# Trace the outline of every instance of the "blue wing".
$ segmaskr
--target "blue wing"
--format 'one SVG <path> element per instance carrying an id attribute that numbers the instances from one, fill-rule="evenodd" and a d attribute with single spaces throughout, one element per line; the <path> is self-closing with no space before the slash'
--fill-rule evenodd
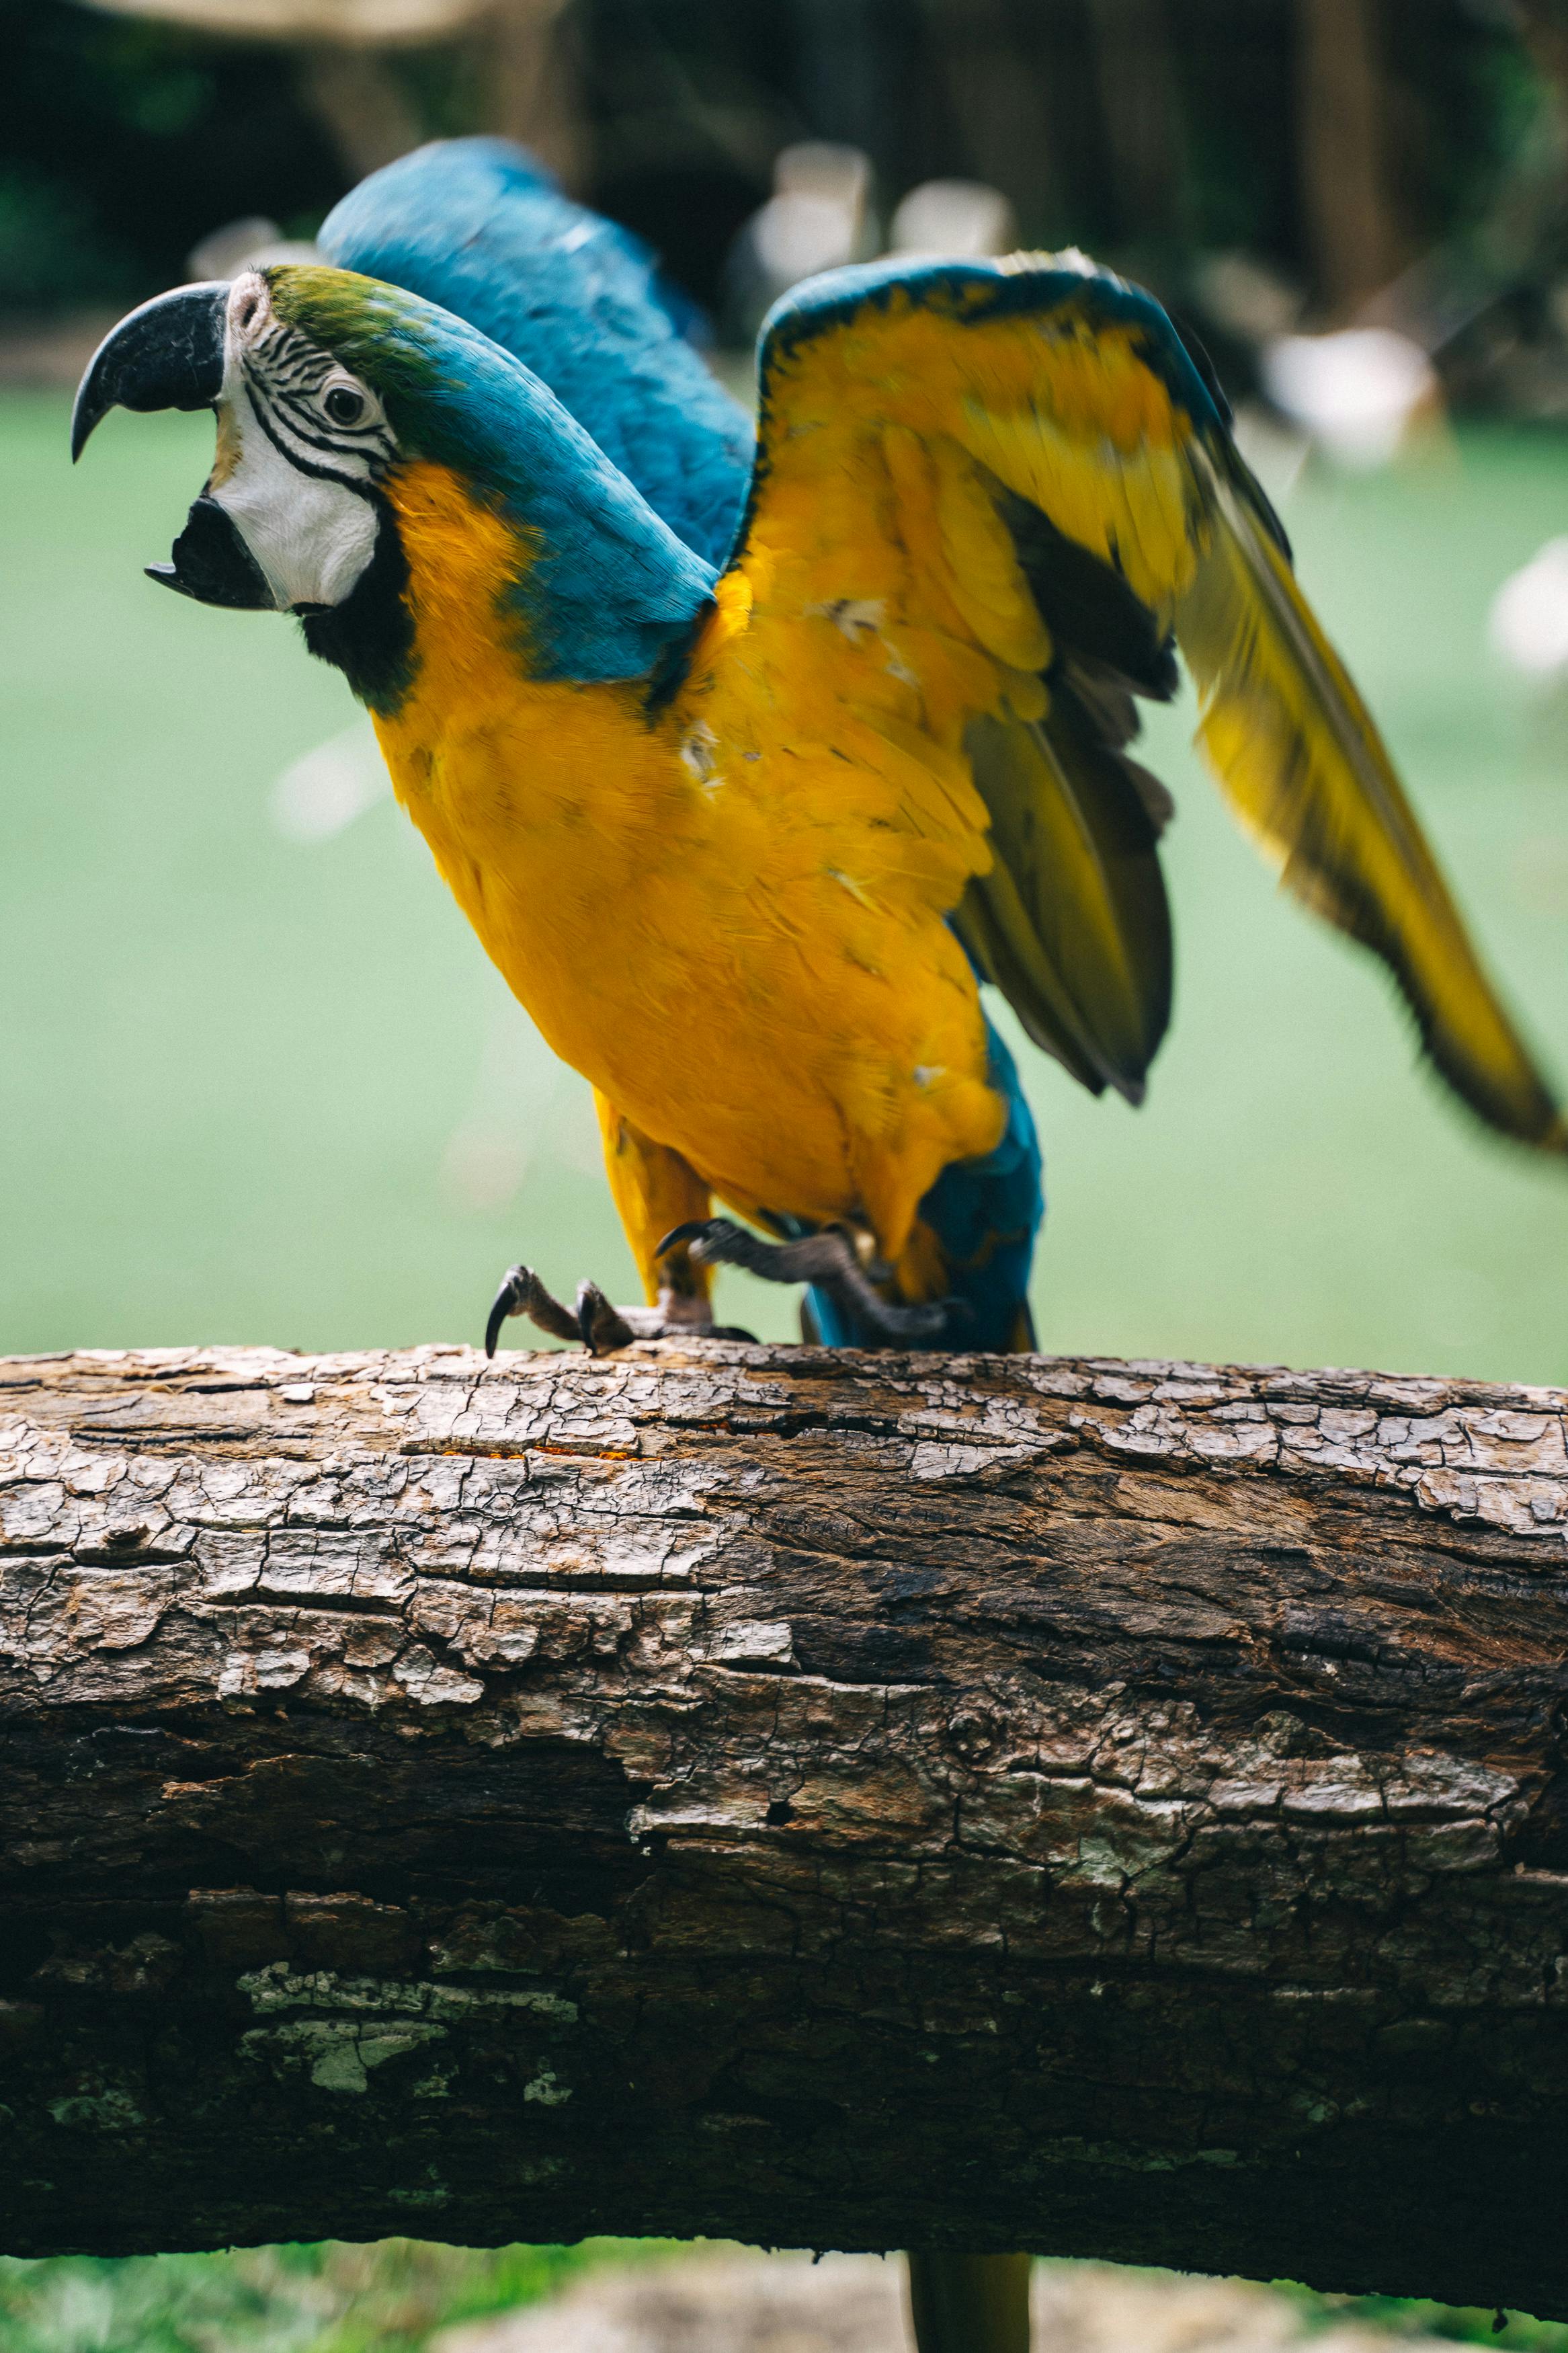
<path id="1" fill-rule="evenodd" d="M 521 149 L 497 139 L 470 138 L 433 143 L 371 175 L 341 202 L 324 223 L 318 240 L 332 263 L 406 289 L 466 320 L 539 375 L 670 528 L 710 563 L 722 564 L 733 542 L 750 480 L 755 438 L 748 414 L 717 384 L 685 332 L 691 309 L 661 280 L 655 259 L 638 239 L 566 197 Z"/>

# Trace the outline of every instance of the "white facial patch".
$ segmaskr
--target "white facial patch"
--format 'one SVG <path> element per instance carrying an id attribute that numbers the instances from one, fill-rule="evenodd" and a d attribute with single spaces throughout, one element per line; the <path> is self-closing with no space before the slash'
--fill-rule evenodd
<path id="1" fill-rule="evenodd" d="M 328 353 L 275 317 L 265 280 L 252 271 L 237 280 L 229 298 L 217 459 L 206 493 L 229 515 L 262 572 L 279 609 L 337 606 L 345 600 L 372 561 L 381 523 L 379 509 L 368 493 L 395 455 L 395 441 L 376 395 Z"/>
<path id="2" fill-rule="evenodd" d="M 335 606 L 347 596 L 373 557 L 379 525 L 376 509 L 361 495 L 339 483 L 305 475 L 267 438 L 242 384 L 231 390 L 226 379 L 223 397 L 233 406 L 233 425 L 240 439 L 240 459 L 226 480 L 210 493 L 233 520 L 264 575 L 280 610 L 301 605 Z"/>

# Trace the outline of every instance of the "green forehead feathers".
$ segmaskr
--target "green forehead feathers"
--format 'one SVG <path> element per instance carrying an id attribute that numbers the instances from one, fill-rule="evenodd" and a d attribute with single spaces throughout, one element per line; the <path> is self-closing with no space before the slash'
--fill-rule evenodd
<path id="1" fill-rule="evenodd" d="M 276 316 L 332 354 L 384 396 L 430 394 L 440 385 L 442 370 L 434 335 L 419 313 L 426 307 L 396 289 L 358 274 L 324 267 L 287 265 L 264 271 Z"/>

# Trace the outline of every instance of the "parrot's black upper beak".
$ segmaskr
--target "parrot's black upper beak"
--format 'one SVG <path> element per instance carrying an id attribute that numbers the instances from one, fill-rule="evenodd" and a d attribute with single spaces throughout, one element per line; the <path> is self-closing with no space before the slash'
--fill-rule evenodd
<path id="1" fill-rule="evenodd" d="M 71 450 L 74 462 L 101 418 L 115 406 L 143 412 L 170 408 L 195 410 L 216 404 L 223 385 L 226 312 L 230 288 L 226 281 L 212 281 L 177 289 L 150 301 L 128 315 L 108 335 L 89 364 L 78 393 L 72 418 Z"/>

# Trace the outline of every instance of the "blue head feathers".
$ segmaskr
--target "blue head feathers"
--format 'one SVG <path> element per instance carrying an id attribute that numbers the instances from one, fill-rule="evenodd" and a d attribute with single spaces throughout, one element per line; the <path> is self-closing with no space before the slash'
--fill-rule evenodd
<path id="1" fill-rule="evenodd" d="M 403 455 L 449 466 L 480 501 L 502 513 L 520 533 L 520 566 L 514 595 L 533 677 L 586 681 L 647 677 L 700 612 L 710 595 L 714 571 L 675 535 L 537 377 L 472 326 L 409 292 L 337 269 L 279 266 L 266 272 L 277 314 L 340 359 L 381 396 Z"/>
<path id="2" fill-rule="evenodd" d="M 750 419 L 717 384 L 684 334 L 652 258 L 630 234 L 569 200 L 523 152 L 502 141 L 474 138 L 430 145 L 368 177 L 336 207 L 321 231 L 321 245 L 335 264 L 407 289 L 469 322 L 534 371 L 687 545 L 717 565 L 728 554 L 744 501 L 754 445 Z"/>

